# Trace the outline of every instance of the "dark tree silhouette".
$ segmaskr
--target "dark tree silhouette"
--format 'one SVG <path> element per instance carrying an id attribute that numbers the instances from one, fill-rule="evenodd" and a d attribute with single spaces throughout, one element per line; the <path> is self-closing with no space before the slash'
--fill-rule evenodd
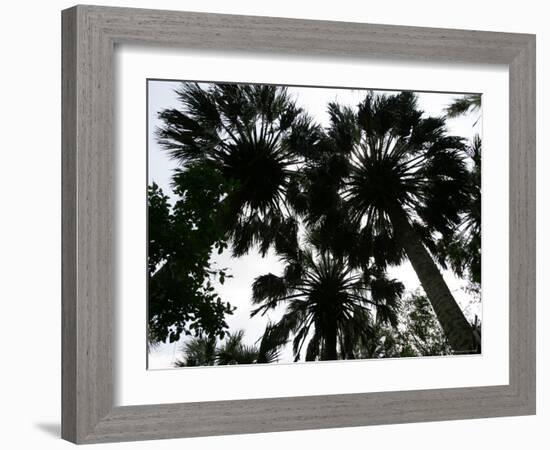
<path id="1" fill-rule="evenodd" d="M 421 292 L 413 292 L 406 301 L 402 321 L 404 330 L 400 337 L 404 349 L 412 354 L 410 356 L 426 356 L 447 355 L 452 354 L 452 350 L 429 302 L 426 296 Z"/>
<path id="2" fill-rule="evenodd" d="M 448 241 L 464 218 L 463 212 L 472 207 L 471 177 L 464 156 L 465 147 L 462 138 L 446 135 L 444 118 L 425 117 L 417 107 L 416 96 L 408 92 L 387 96 L 370 92 L 356 110 L 329 103 L 330 126 L 322 136 L 315 130 L 305 167 L 300 176 L 300 187 L 290 196 L 295 209 L 304 217 L 310 234 L 318 247 L 329 250 L 338 256 L 347 255 L 351 266 L 360 267 L 370 264 L 372 257 L 378 267 L 400 264 L 405 256 L 409 258 L 455 351 L 460 352 L 475 352 L 476 344 L 471 327 L 454 299 L 434 261 L 434 257 L 444 265 L 445 259 L 439 252 L 438 240 Z"/>
<path id="3" fill-rule="evenodd" d="M 456 98 L 446 109 L 446 114 L 448 118 L 454 118 L 466 114 L 470 112 L 477 111 L 481 108 L 481 95 L 477 94 L 472 94 L 466 95 Z"/>
<path id="4" fill-rule="evenodd" d="M 439 252 L 445 256 L 454 272 L 461 277 L 467 277 L 470 281 L 474 290 L 479 292 L 481 280 L 481 157 L 482 145 L 480 137 L 476 135 L 471 144 L 465 149 L 470 162 L 470 167 L 467 184 L 468 201 L 462 213 L 460 222 L 452 234 L 445 237 L 441 242 L 442 247 Z"/>
<path id="5" fill-rule="evenodd" d="M 266 85 L 211 84 L 206 87 L 196 83 L 183 83 L 176 93 L 181 104 L 181 109 L 164 110 L 158 115 L 164 124 L 157 132 L 160 144 L 182 165 L 195 164 L 206 164 L 225 180 L 227 188 L 225 193 L 223 214 L 224 222 L 231 238 L 234 256 L 244 255 L 254 244 L 259 244 L 263 255 L 273 243 L 277 249 L 285 250 L 295 244 L 297 225 L 286 201 L 286 192 L 292 184 L 294 170 L 300 159 L 299 149 L 312 126 L 309 119 L 295 104 L 288 94 L 286 88 Z"/>
<path id="6" fill-rule="evenodd" d="M 231 313 L 233 309 L 228 303 L 223 303 L 212 286 L 212 280 L 216 278 L 223 282 L 227 274 L 225 268 L 218 269 L 211 267 L 209 262 L 211 251 L 215 248 L 222 250 L 226 245 L 223 231 L 216 222 L 216 214 L 222 189 L 215 172 L 206 170 L 204 166 L 189 166 L 186 171 L 175 174 L 178 187 L 176 193 L 178 199 L 172 208 L 169 203 L 168 198 L 155 183 L 148 188 L 148 272 L 149 276 L 148 289 L 149 340 L 153 343 L 167 341 L 173 342 L 179 339 L 182 333 L 198 335 L 206 334 L 223 336 L 227 327 L 224 316 Z"/>
<path id="7" fill-rule="evenodd" d="M 460 213 L 468 203 L 468 173 L 463 155 L 464 145 L 461 138 L 446 135 L 444 118 L 425 117 L 418 108 L 414 94 L 406 92 L 388 96 L 370 92 L 356 110 L 334 104 L 328 105 L 331 123 L 325 135 L 316 141 L 317 155 L 309 159 L 302 180 L 302 189 L 296 197 L 297 209 L 306 215 L 309 227 L 334 251 L 345 253 L 347 248 L 351 263 L 356 266 L 368 263 L 373 256 L 377 267 L 400 263 L 405 255 L 409 258 L 455 351 L 460 352 L 473 351 L 475 345 L 471 327 L 454 299 L 432 257 L 437 255 L 437 236 L 450 236 L 461 219 Z"/>
<path id="8" fill-rule="evenodd" d="M 150 210 L 156 213 L 156 236 L 150 243 L 150 293 L 155 303 L 150 310 L 150 332 L 155 340 L 178 339 L 181 333 L 195 333 L 199 338 L 190 342 L 186 366 L 200 360 L 219 364 L 269 361 L 281 346 L 292 340 L 296 361 L 305 353 L 305 360 L 351 358 L 371 353 L 389 355 L 399 339 L 392 328 L 397 325 L 402 284 L 385 276 L 385 268 L 409 259 L 418 276 L 449 345 L 457 354 L 477 351 L 473 330 L 448 288 L 435 261 L 449 264 L 460 277 L 467 272 L 473 282 L 480 273 L 480 196 L 476 146 L 467 149 L 461 137 L 447 135 L 444 118 L 427 117 L 418 109 L 416 96 L 408 91 L 393 95 L 380 95 L 369 92 L 356 109 L 332 103 L 328 105 L 330 124 L 325 130 L 313 123 L 282 87 L 258 85 L 183 83 L 176 92 L 182 108 L 162 111 L 159 115 L 164 124 L 156 131 L 160 143 L 182 166 L 172 178 L 179 200 L 171 211 L 161 193 L 150 193 Z M 211 279 L 226 277 L 224 269 L 210 268 L 207 260 L 213 248 L 221 251 L 229 245 L 237 258 L 256 246 L 264 257 L 271 247 L 286 263 L 282 276 L 267 274 L 256 279 L 253 286 L 254 316 L 281 305 L 287 306 L 282 319 L 268 325 L 258 348 L 244 346 L 238 332 L 218 347 L 215 337 L 226 335 L 224 315 L 231 312 L 231 306 L 223 303 L 212 288 Z M 400 345 L 404 357 L 419 351 L 417 347 Z M 473 159 L 473 170 L 469 170 L 467 155 Z M 476 108 L 475 98 L 464 111 Z M 419 314 L 427 305 L 417 301 Z M 194 358 L 193 351 L 203 354 Z"/>
<path id="9" fill-rule="evenodd" d="M 217 340 L 215 336 L 205 336 L 203 337 L 198 337 L 192 338 L 183 345 L 182 349 L 183 359 L 177 360 L 174 364 L 175 367 L 185 367 L 208 366 L 216 365 L 216 350 Z"/>
<path id="10" fill-rule="evenodd" d="M 422 292 L 414 292 L 402 301 L 399 313 L 399 327 L 391 328 L 381 323 L 376 323 L 373 329 L 373 337 L 362 345 L 358 347 L 357 352 L 359 358 L 407 357 L 424 356 L 451 355 L 452 351 L 432 309 L 429 302 Z"/>
<path id="11" fill-rule="evenodd" d="M 223 341 L 218 342 L 215 337 L 211 337 L 193 338 L 184 344 L 182 349 L 183 359 L 176 361 L 175 366 L 182 367 L 211 365 L 229 365 L 244 364 L 267 363 L 275 362 L 278 357 L 278 352 L 271 348 L 266 351 L 261 347 L 243 344 L 244 331 L 240 330 L 236 332 L 228 334 Z"/>
<path id="12" fill-rule="evenodd" d="M 373 257 L 378 267 L 384 268 L 389 264 L 400 264 L 403 258 L 403 251 L 393 238 L 391 230 L 381 227 L 375 230 L 362 228 L 360 220 L 353 216 L 353 211 L 343 197 L 347 189 L 352 169 L 352 156 L 355 149 L 360 143 L 361 133 L 358 123 L 357 114 L 352 108 L 330 103 L 328 109 L 330 121 L 326 130 L 322 133 L 317 129 L 312 129 L 312 135 L 308 142 L 310 146 L 304 165 L 299 175 L 297 187 L 288 194 L 295 209 L 305 221 L 309 241 L 318 249 L 329 252 L 339 258 L 346 257 L 349 264 L 356 269 L 370 264 Z"/>
<path id="13" fill-rule="evenodd" d="M 396 312 L 403 289 L 403 285 L 395 280 L 386 278 L 382 271 L 374 268 L 366 269 L 360 272 L 353 270 L 344 259 L 337 259 L 326 253 L 322 253 L 316 257 L 309 249 L 284 256 L 286 265 L 283 276 L 277 276 L 271 273 L 258 277 L 253 284 L 253 303 L 259 306 L 252 311 L 252 316 L 273 309 L 282 304 L 287 307 L 283 316 L 277 323 L 269 325 L 265 335 L 270 342 L 284 344 L 293 336 L 293 351 L 296 361 L 300 359 L 302 350 L 307 341 L 305 359 L 309 361 L 319 359 L 324 360 L 347 359 L 354 358 L 354 348 L 360 343 L 369 339 L 372 334 L 371 329 L 375 316 L 381 322 L 396 325 Z"/>
<path id="14" fill-rule="evenodd" d="M 343 194 L 354 217 L 361 221 L 363 229 L 375 236 L 392 235 L 405 252 L 418 276 L 452 348 L 457 352 L 473 352 L 476 345 L 472 329 L 452 295 L 426 246 L 431 246 L 431 238 L 436 232 L 448 236 L 460 221 L 460 212 L 468 201 L 467 184 L 468 174 L 462 154 L 464 146 L 461 138 L 446 135 L 444 118 L 423 117 L 423 113 L 417 107 L 416 96 L 408 91 L 394 95 L 377 95 L 370 92 L 358 108 L 357 117 L 360 134 L 359 144 L 353 147 L 350 158 L 351 168 L 349 180 Z"/>

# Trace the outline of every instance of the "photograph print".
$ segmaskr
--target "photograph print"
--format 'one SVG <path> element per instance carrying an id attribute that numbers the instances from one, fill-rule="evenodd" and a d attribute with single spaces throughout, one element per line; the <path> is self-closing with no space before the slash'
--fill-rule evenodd
<path id="1" fill-rule="evenodd" d="M 147 141 L 148 151 L 147 200 L 147 260 L 148 294 L 147 355 L 148 369 L 160 369 L 243 364 L 294 363 L 382 358 L 439 357 L 481 353 L 482 314 L 481 287 L 481 197 L 482 95 L 474 93 L 450 93 L 149 79 L 147 83 Z"/>

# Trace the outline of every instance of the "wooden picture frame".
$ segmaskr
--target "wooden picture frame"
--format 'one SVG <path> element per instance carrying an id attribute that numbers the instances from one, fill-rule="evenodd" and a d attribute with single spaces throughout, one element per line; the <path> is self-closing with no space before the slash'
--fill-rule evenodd
<path id="1" fill-rule="evenodd" d="M 62 261 L 62 438 L 77 443 L 88 443 L 357 426 L 396 423 L 535 414 L 535 35 L 318 21 L 89 6 L 76 6 L 62 12 L 62 148 Z M 125 43 L 201 49 L 259 51 L 268 54 L 303 54 L 327 57 L 380 57 L 421 61 L 505 64 L 509 67 L 510 218 L 509 343 L 509 385 L 495 386 L 227 401 L 114 407 L 112 358 L 114 290 L 113 233 L 114 204 L 113 199 L 114 118 L 113 113 L 113 53 L 116 45 Z"/>

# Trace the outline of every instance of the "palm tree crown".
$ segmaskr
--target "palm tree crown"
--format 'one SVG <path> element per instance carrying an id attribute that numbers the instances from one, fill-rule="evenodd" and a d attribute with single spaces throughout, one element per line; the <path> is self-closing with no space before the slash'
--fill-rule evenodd
<path id="1" fill-rule="evenodd" d="M 298 361 L 305 347 L 305 360 L 354 358 L 362 344 L 374 336 L 374 324 L 395 325 L 403 284 L 384 275 L 386 266 L 400 264 L 406 256 L 416 272 L 451 347 L 457 352 L 471 352 L 474 347 L 472 329 L 448 288 L 434 260 L 445 263 L 440 250 L 460 228 L 469 229 L 477 223 L 472 217 L 476 187 L 466 162 L 465 145 L 461 137 L 447 135 L 444 117 L 428 117 L 418 108 L 417 97 L 411 92 L 386 95 L 369 92 L 355 109 L 332 103 L 328 105 L 329 125 L 324 129 L 314 123 L 294 102 L 286 88 L 263 85 L 213 84 L 183 83 L 176 92 L 183 109 L 163 110 L 159 115 L 164 124 L 157 132 L 160 144 L 184 166 L 173 178 L 176 187 L 181 174 L 193 167 L 205 167 L 209 173 L 215 173 L 222 187 L 215 215 L 231 244 L 234 256 L 241 256 L 257 244 L 263 257 L 272 246 L 286 265 L 281 277 L 270 273 L 257 278 L 253 285 L 253 315 L 262 314 L 281 305 L 287 307 L 281 319 L 268 325 L 258 351 L 242 347 L 238 334 L 227 340 L 225 356 L 217 348 L 215 361 L 238 361 L 232 356 L 238 348 L 240 360 L 262 362 L 292 337 L 294 358 Z M 308 249 L 301 249 L 304 238 Z"/>
<path id="2" fill-rule="evenodd" d="M 286 311 L 279 322 L 269 326 L 266 335 L 272 342 L 286 343 L 289 337 L 293 334 L 293 349 L 295 360 L 299 360 L 303 346 L 309 340 L 306 352 L 306 360 L 333 360 L 338 358 L 338 348 L 341 357 L 353 358 L 353 350 L 358 342 L 367 340 L 371 334 L 373 319 L 396 325 L 396 313 L 398 302 L 403 290 L 403 285 L 395 280 L 387 279 L 382 271 L 373 268 L 360 272 L 352 269 L 346 260 L 333 257 L 327 253 L 320 253 L 316 258 L 312 251 L 307 250 L 284 256 L 286 267 L 282 276 L 269 274 L 258 277 L 253 284 L 253 303 L 259 305 L 251 314 L 264 313 L 282 304 L 286 305 Z"/>
<path id="3" fill-rule="evenodd" d="M 157 130 L 160 144 L 176 159 L 182 164 L 196 163 L 210 165 L 226 179 L 225 213 L 223 217 L 233 240 L 233 250 L 236 257 L 246 253 L 254 243 L 259 243 L 264 254 L 272 242 L 284 247 L 286 241 L 296 235 L 296 225 L 287 205 L 285 194 L 300 156 L 295 147 L 299 145 L 301 130 L 310 128 L 310 120 L 295 104 L 289 95 L 286 88 L 267 85 L 213 84 L 205 87 L 197 83 L 184 83 L 176 92 L 183 109 L 170 109 L 162 111 L 159 116 L 165 125 Z"/>
<path id="4" fill-rule="evenodd" d="M 431 233 L 424 233 L 425 238 L 435 231 L 448 235 L 459 220 L 459 213 L 466 200 L 465 184 L 467 177 L 467 169 L 461 151 L 465 148 L 461 138 L 445 135 L 445 121 L 441 118 L 423 118 L 417 107 L 416 97 L 411 93 L 406 92 L 393 96 L 386 96 L 369 94 L 359 106 L 357 120 L 361 137 L 351 150 L 350 162 L 351 166 L 350 176 L 343 194 L 354 218 L 361 221 L 363 228 L 371 231 L 374 236 L 386 233 L 395 234 L 390 216 L 396 208 L 403 210 L 412 223 L 421 224 L 423 229 Z"/>
<path id="5" fill-rule="evenodd" d="M 448 118 L 455 118 L 461 115 L 465 114 L 469 112 L 478 111 L 481 107 L 481 94 L 470 94 L 455 99 L 446 109 L 446 114 Z"/>
<path id="6" fill-rule="evenodd" d="M 471 163 L 471 170 L 469 171 L 467 184 L 468 202 L 462 213 L 460 222 L 452 235 L 440 242 L 447 257 L 454 272 L 461 277 L 467 276 L 472 283 L 472 288 L 478 292 L 481 281 L 481 155 L 482 145 L 480 137 L 476 135 L 470 145 L 465 149 Z"/>
<path id="7" fill-rule="evenodd" d="M 182 346 L 183 359 L 176 361 L 175 366 L 178 367 L 226 365 L 265 363 L 275 362 L 278 357 L 278 353 L 271 345 L 269 349 L 259 348 L 254 345 L 246 345 L 244 342 L 244 330 L 239 330 L 233 333 L 228 333 L 222 341 L 218 342 L 215 336 L 207 336 L 192 338 Z"/>
<path id="8" fill-rule="evenodd" d="M 476 348 L 471 327 L 452 295 L 433 260 L 437 247 L 435 242 L 438 236 L 449 237 L 461 220 L 461 212 L 468 203 L 468 172 L 463 153 L 464 143 L 460 137 L 446 135 L 444 118 L 424 117 L 423 112 L 418 109 L 416 96 L 408 91 L 393 95 L 376 95 L 370 92 L 358 107 L 357 124 L 360 131 L 359 138 L 350 153 L 350 175 L 342 194 L 351 212 L 352 218 L 361 223 L 362 233 L 384 241 L 393 240 L 407 255 L 423 286 L 453 349 L 460 352 L 471 352 Z M 377 265 L 383 265 L 384 261 L 377 260 Z M 432 256 L 427 252 L 426 247 L 431 250 Z"/>

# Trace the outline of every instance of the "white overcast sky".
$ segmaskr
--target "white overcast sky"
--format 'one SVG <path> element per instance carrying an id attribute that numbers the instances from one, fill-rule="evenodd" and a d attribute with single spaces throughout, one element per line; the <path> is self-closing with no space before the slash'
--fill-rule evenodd
<path id="1" fill-rule="evenodd" d="M 263 332 L 268 321 L 275 320 L 281 316 L 283 309 L 258 317 L 250 318 L 252 282 L 256 277 L 270 272 L 279 275 L 282 267 L 276 256 L 270 254 L 263 258 L 254 250 L 247 255 L 239 258 L 232 258 L 228 250 L 220 255 L 214 254 L 211 261 L 219 267 L 228 267 L 233 278 L 226 279 L 224 286 L 216 283 L 216 290 L 224 301 L 228 301 L 237 308 L 233 315 L 226 317 L 231 332 L 241 329 L 245 330 L 245 343 L 250 344 L 257 343 Z M 168 196 L 171 191 L 170 186 L 172 173 L 177 163 L 169 158 L 156 142 L 154 131 L 161 123 L 157 116 L 158 111 L 168 108 L 182 108 L 173 91 L 179 86 L 180 82 L 148 80 L 148 183 L 156 182 Z M 365 97 L 365 89 L 347 89 L 304 87 L 288 87 L 289 92 L 296 100 L 298 105 L 302 107 L 320 124 L 324 126 L 328 125 L 329 118 L 326 108 L 328 103 L 333 101 L 354 107 Z M 182 341 L 171 344 L 161 344 L 150 352 L 148 361 L 149 369 L 171 368 L 176 360 L 181 356 Z M 476 315 L 481 318 L 481 305 L 471 303 L 471 298 L 464 290 L 466 283 L 458 278 L 450 271 L 444 271 L 443 275 L 456 300 L 460 303 L 468 317 L 472 318 Z M 428 116 L 441 116 L 445 107 L 462 94 L 418 92 L 419 107 Z M 470 141 L 476 133 L 481 135 L 482 122 L 479 118 L 480 112 L 446 121 L 449 134 L 461 136 Z M 407 291 L 413 291 L 420 287 L 420 283 L 409 262 L 397 267 L 389 268 L 389 274 L 403 282 Z M 280 363 L 288 363 L 293 361 L 290 345 L 281 354 Z"/>

